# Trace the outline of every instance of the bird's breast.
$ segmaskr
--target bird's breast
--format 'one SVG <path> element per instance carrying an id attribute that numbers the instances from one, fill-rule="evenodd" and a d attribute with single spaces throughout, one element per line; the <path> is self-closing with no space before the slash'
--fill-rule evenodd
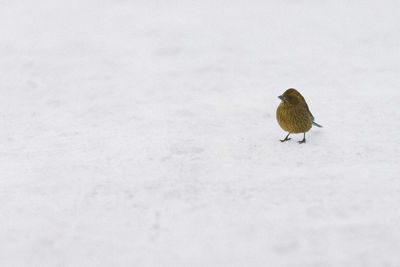
<path id="1" fill-rule="evenodd" d="M 306 107 L 301 105 L 290 105 L 282 103 L 277 107 L 276 117 L 278 122 L 282 129 L 288 132 L 293 133 L 300 133 L 307 132 L 311 128 L 312 124 L 312 119 Z"/>

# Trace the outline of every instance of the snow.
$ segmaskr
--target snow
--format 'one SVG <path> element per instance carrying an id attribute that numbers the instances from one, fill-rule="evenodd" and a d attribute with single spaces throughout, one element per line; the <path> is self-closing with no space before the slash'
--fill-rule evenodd
<path id="1" fill-rule="evenodd" d="M 338 266 L 399 266 L 400 236 L 399 126 L 400 78 L 400 22 L 398 1 L 324 1 L 302 0 L 267 1 L 223 0 L 185 1 L 127 0 L 43 1 L 1 0 L 0 5 L 0 262 L 1 266 Z M 303 135 L 294 135 L 290 142 L 280 143 L 285 134 L 276 122 L 275 111 L 279 103 L 277 96 L 290 87 L 296 88 L 304 95 L 315 118 L 324 128 L 312 128 L 304 145 L 297 144 Z"/>

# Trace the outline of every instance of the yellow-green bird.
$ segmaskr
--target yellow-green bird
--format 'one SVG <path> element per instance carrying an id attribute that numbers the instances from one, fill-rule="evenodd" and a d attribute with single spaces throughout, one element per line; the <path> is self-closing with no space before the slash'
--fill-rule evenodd
<path id="1" fill-rule="evenodd" d="M 283 95 L 279 96 L 281 102 L 277 109 L 276 113 L 276 117 L 278 122 L 282 129 L 288 132 L 287 136 L 284 139 L 279 141 L 284 142 L 290 140 L 289 135 L 293 133 L 303 133 L 303 140 L 297 142 L 300 143 L 306 143 L 305 133 L 309 131 L 312 126 L 323 127 L 315 122 L 314 123 L 314 118 L 308 107 L 308 106 L 304 98 L 296 89 L 290 88 L 283 93 Z"/>

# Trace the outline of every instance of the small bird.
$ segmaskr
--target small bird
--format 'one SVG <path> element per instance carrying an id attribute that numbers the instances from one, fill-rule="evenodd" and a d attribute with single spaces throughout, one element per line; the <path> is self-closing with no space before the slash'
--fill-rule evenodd
<path id="1" fill-rule="evenodd" d="M 304 98 L 296 89 L 290 88 L 285 91 L 282 96 L 277 97 L 282 100 L 277 109 L 276 113 L 276 117 L 278 122 L 282 129 L 288 132 L 287 136 L 282 140 L 279 141 L 284 142 L 290 140 L 289 135 L 293 133 L 303 133 L 303 140 L 297 142 L 301 144 L 306 142 L 305 133 L 309 131 L 312 126 L 323 127 L 315 122 L 314 123 L 314 118 L 308 107 L 308 106 Z"/>

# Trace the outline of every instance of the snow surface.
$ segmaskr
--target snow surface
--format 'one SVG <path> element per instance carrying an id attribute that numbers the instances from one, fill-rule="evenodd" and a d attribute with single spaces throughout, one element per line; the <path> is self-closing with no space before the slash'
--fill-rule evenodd
<path id="1" fill-rule="evenodd" d="M 266 1 L 224 0 L 184 1 L 129 0 L 43 1 L 0 0 L 0 266 L 305 266 L 400 266 L 400 119 L 400 50 L 400 1 L 324 1 L 302 0 Z M 288 87 L 297 88 L 305 97 L 316 119 L 324 128 L 313 128 L 307 135 L 307 144 L 299 146 L 300 134 L 284 144 L 277 141 L 285 136 L 274 118 L 279 96 Z"/>

